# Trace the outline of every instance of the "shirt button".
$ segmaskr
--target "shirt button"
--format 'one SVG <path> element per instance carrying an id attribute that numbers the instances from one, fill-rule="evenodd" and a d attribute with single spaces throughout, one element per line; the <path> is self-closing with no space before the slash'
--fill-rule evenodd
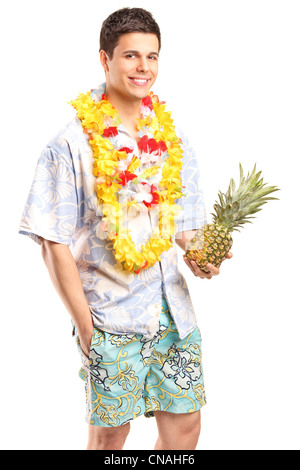
<path id="1" fill-rule="evenodd" d="M 159 306 L 158 302 L 156 305 L 155 303 L 155 308 L 158 308 Z"/>

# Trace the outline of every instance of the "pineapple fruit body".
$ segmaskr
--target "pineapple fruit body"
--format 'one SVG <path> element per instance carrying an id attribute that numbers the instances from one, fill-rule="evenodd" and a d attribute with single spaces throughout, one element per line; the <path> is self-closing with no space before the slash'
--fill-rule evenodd
<path id="1" fill-rule="evenodd" d="M 187 258 L 196 262 L 201 269 L 206 272 L 210 272 L 206 267 L 209 262 L 218 268 L 226 258 L 232 246 L 233 242 L 231 234 L 226 227 L 218 224 L 206 224 L 203 228 L 198 229 L 193 239 L 188 243 L 186 253 Z"/>

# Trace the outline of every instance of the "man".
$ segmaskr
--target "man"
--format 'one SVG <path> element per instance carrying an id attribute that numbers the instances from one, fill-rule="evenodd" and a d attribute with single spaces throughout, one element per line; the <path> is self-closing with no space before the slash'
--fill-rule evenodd
<path id="1" fill-rule="evenodd" d="M 200 333 L 186 283 L 177 266 L 177 256 L 174 240 L 184 251 L 194 232 L 206 222 L 196 156 L 182 133 L 174 128 L 157 97 L 148 94 L 157 77 L 161 39 L 159 27 L 149 12 L 138 8 L 124 8 L 110 15 L 103 23 L 100 38 L 100 58 L 106 79 L 100 88 L 71 102 L 77 110 L 77 116 L 42 152 L 19 230 L 41 244 L 43 257 L 53 283 L 72 318 L 73 329 L 82 361 L 80 376 L 85 381 L 89 430 L 88 449 L 122 449 L 130 429 L 130 421 L 141 415 L 156 418 L 159 436 L 154 449 L 195 449 L 200 435 L 201 408 L 206 402 L 203 377 Z M 183 257 L 195 276 L 208 279 L 219 274 L 219 269 L 209 264 L 210 273 L 206 273 Z M 176 178 L 180 174 L 181 188 Z M 176 214 L 175 225 L 171 214 Z"/>

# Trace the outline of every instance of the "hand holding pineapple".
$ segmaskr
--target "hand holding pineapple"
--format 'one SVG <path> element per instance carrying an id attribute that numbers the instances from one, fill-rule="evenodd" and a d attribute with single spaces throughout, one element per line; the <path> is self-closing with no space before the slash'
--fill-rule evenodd
<path id="1" fill-rule="evenodd" d="M 276 198 L 266 196 L 279 189 L 274 186 L 266 186 L 260 177 L 261 172 L 256 173 L 256 164 L 252 173 L 245 178 L 243 174 L 243 170 L 240 163 L 240 183 L 237 190 L 235 183 L 232 178 L 226 194 L 219 192 L 219 201 L 214 204 L 213 222 L 197 230 L 192 240 L 188 243 L 184 259 L 186 263 L 196 276 L 209 279 L 214 275 L 219 274 L 219 268 L 224 259 L 233 257 L 230 251 L 233 242 L 231 234 L 234 230 L 239 231 L 238 227 L 242 227 L 246 223 L 253 223 L 249 220 L 251 215 L 261 210 L 260 207 L 268 201 Z"/>
<path id="2" fill-rule="evenodd" d="M 191 262 L 184 254 L 183 258 L 188 267 L 190 268 L 193 273 L 196 277 L 200 277 L 202 279 L 210 279 L 214 276 L 216 276 L 220 274 L 220 268 L 215 266 L 212 264 L 208 263 L 206 266 L 206 271 L 203 271 L 198 265 L 195 261 L 191 260 Z M 231 259 L 233 255 L 230 251 L 225 258 L 227 259 Z"/>

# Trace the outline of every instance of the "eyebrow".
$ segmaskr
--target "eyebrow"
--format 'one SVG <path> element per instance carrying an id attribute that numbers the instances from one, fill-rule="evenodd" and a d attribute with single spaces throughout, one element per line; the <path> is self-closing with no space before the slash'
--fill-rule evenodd
<path id="1" fill-rule="evenodd" d="M 121 54 L 124 55 L 129 53 L 134 54 L 140 54 L 140 52 L 136 50 L 128 50 L 126 51 L 125 51 Z M 154 55 L 158 56 L 160 55 L 156 52 L 149 52 L 148 56 L 149 55 Z"/>

